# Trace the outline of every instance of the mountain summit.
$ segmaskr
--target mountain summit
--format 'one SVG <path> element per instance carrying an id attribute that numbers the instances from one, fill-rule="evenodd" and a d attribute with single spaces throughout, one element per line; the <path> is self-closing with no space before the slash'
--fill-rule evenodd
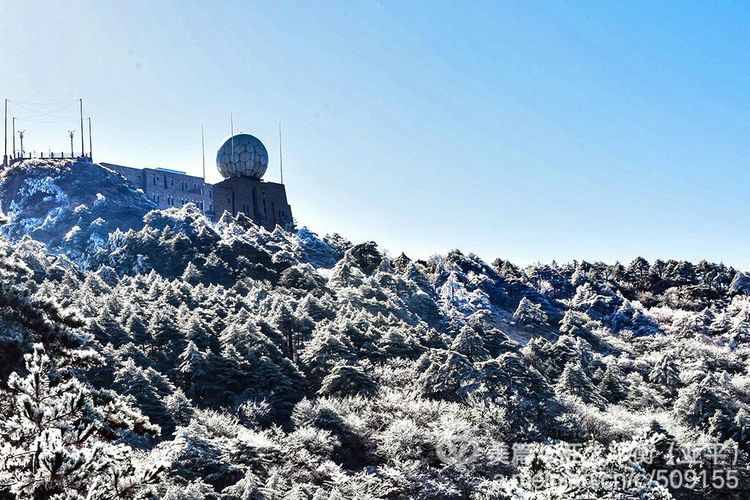
<path id="1" fill-rule="evenodd" d="M 142 227 L 144 215 L 155 207 L 143 194 L 127 183 L 122 176 L 97 164 L 86 161 L 43 159 L 30 159 L 16 163 L 0 175 L 0 203 L 10 221 L 3 229 L 4 234 L 12 239 L 18 239 L 27 235 L 46 244 L 53 253 L 64 253 L 75 257 L 92 250 L 106 241 L 109 234 L 118 229 L 125 231 Z"/>

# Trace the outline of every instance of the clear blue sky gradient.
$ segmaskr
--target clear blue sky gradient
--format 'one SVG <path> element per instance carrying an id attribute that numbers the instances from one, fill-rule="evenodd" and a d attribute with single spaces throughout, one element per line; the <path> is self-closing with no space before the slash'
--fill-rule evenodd
<path id="1" fill-rule="evenodd" d="M 742 2 L 406 2 L 150 2 L 26 2 L 3 0 L 0 6 L 1 94 L 20 103 L 11 109 L 27 132 L 27 149 L 68 149 L 65 131 L 78 126 L 74 99 L 82 96 L 94 122 L 94 159 L 137 166 L 166 166 L 200 174 L 200 126 L 206 125 L 209 178 L 215 181 L 214 153 L 229 131 L 229 113 L 233 111 L 237 129 L 258 136 L 267 146 L 272 159 L 267 179 L 278 179 L 278 121 L 285 130 L 285 181 L 297 220 L 321 233 L 337 231 L 356 241 L 374 239 L 391 253 L 422 257 L 460 247 L 490 260 L 498 256 L 520 263 L 574 259 L 628 261 L 636 256 L 722 261 L 742 268 L 750 267 L 748 202 L 750 143 L 750 4 Z"/>

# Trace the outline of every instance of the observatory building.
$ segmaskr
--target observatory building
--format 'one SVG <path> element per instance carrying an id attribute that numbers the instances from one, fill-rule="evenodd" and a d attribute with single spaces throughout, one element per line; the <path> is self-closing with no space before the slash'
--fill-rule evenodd
<path id="1" fill-rule="evenodd" d="M 293 228 L 293 217 L 283 184 L 261 180 L 268 167 L 268 152 L 260 140 L 250 134 L 237 134 L 227 139 L 217 153 L 216 162 L 218 171 L 226 179 L 216 184 L 208 184 L 203 178 L 189 175 L 180 171 L 161 168 L 136 168 L 107 163 L 101 165 L 120 174 L 136 187 L 141 189 L 160 208 L 179 207 L 187 203 L 194 203 L 210 218 L 216 222 L 226 211 L 235 216 L 242 213 L 271 232 L 277 225 L 289 229 Z"/>
<path id="2" fill-rule="evenodd" d="M 239 134 L 231 137 L 218 149 L 216 162 L 218 171 L 226 179 L 213 186 L 213 197 L 215 214 L 219 216 L 226 211 L 233 215 L 243 213 L 258 223 L 271 231 L 277 225 L 287 228 L 293 226 L 292 212 L 287 200 L 284 184 L 261 181 L 268 167 L 268 153 L 261 141 L 249 134 Z"/>

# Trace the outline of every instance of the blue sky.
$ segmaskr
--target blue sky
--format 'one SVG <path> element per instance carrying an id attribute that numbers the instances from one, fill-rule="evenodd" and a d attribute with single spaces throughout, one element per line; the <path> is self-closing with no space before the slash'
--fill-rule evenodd
<path id="1" fill-rule="evenodd" d="M 296 219 L 320 233 L 337 231 L 355 241 L 376 240 L 389 252 L 421 257 L 457 248 L 491 259 L 499 257 L 521 263 L 573 259 L 630 261 L 634 256 L 714 260 L 750 269 L 747 199 L 750 185 L 750 4 L 738 2 L 405 2 L 104 2 L 5 2 L 0 3 L 0 58 L 3 62 L 2 93 L 27 134 L 26 149 L 68 149 L 65 130 L 77 127 L 76 99 L 81 96 L 94 122 L 94 159 L 137 166 L 158 165 L 200 173 L 200 126 L 206 125 L 209 177 L 215 181 L 214 152 L 229 133 L 229 112 L 234 112 L 236 128 L 263 139 L 272 158 L 267 179 L 278 179 L 278 121 L 285 130 L 285 181 Z"/>

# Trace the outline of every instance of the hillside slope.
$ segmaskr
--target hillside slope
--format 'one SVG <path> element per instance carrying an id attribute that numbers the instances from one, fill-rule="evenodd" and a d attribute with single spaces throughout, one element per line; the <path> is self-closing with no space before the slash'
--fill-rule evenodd
<path id="1" fill-rule="evenodd" d="M 143 216 L 155 206 L 141 191 L 134 189 L 118 174 L 95 164 L 86 161 L 33 159 L 21 161 L 0 174 L 0 205 L 10 218 L 10 223 L 3 228 L 4 233 L 14 240 L 27 235 L 48 245 L 51 251 L 77 256 L 106 240 L 108 234 L 118 228 L 124 230 L 141 227 Z"/>

